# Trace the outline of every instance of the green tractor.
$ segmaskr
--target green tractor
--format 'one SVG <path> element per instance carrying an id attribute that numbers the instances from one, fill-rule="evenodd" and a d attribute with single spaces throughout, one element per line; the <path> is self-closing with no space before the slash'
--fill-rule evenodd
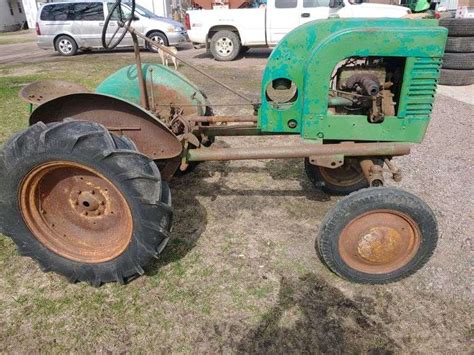
<path id="1" fill-rule="evenodd" d="M 169 49 L 149 40 L 132 28 L 133 12 L 125 19 L 118 0 L 104 25 L 103 46 L 113 48 L 129 31 L 135 42 L 136 63 L 119 70 L 104 80 L 93 93 L 72 83 L 34 83 L 23 89 L 22 96 L 36 107 L 30 115 L 28 128 L 15 134 L 3 147 L 0 154 L 0 230 L 15 241 L 20 253 L 36 260 L 44 270 L 63 274 L 72 282 L 86 281 L 96 286 L 115 281 L 122 283 L 144 272 L 146 265 L 163 251 L 171 235 L 172 213 L 169 183 L 174 175 L 184 173 L 201 161 L 300 158 L 305 160 L 306 173 L 315 186 L 330 194 L 347 195 L 323 219 L 315 245 L 320 258 L 334 273 L 354 282 L 375 284 L 393 282 L 411 275 L 426 263 L 436 247 L 438 232 L 435 216 L 426 203 L 410 193 L 384 185 L 384 175 L 389 174 L 397 182 L 402 176 L 393 159 L 409 153 L 411 145 L 422 141 L 429 123 L 447 32 L 433 20 L 389 19 L 331 19 L 307 23 L 290 32 L 272 52 L 263 74 L 260 99 L 257 103 L 195 67 L 197 71 L 244 99 L 254 110 L 254 116 L 217 116 L 212 114 L 212 105 L 203 92 L 182 75 L 161 65 L 141 63 L 137 37 L 173 56 Z M 299 136 L 285 144 L 237 148 L 216 148 L 211 145 L 219 136 L 269 136 Z M 121 18 L 114 35 L 107 37 L 107 29 L 115 10 Z M 182 63 L 193 66 L 177 55 Z"/>

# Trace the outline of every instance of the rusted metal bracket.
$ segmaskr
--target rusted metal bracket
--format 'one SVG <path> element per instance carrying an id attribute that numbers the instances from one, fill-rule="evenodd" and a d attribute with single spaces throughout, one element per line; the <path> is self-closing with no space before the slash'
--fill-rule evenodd
<path id="1" fill-rule="evenodd" d="M 379 186 L 383 186 L 384 182 L 383 169 L 381 166 L 374 164 L 374 162 L 370 159 L 365 159 L 360 162 L 360 164 L 361 168 L 365 177 L 369 183 L 369 186 L 375 186 L 373 187 Z"/>
<path id="2" fill-rule="evenodd" d="M 147 90 L 142 69 L 141 59 L 140 54 L 140 50 L 137 36 L 135 32 L 131 32 L 132 40 L 133 38 L 134 48 L 134 53 L 135 55 L 137 72 L 138 80 L 140 88 L 140 99 L 142 107 L 146 109 L 147 110 L 150 108 L 148 100 Z"/>
<path id="3" fill-rule="evenodd" d="M 392 179 L 396 182 L 400 182 L 402 179 L 402 173 L 400 168 L 396 167 L 394 163 L 390 160 L 388 159 L 384 159 L 384 161 L 387 166 L 389 170 L 392 175 Z"/>
<path id="4" fill-rule="evenodd" d="M 313 165 L 334 169 L 339 167 L 343 165 L 344 163 L 344 156 L 340 154 L 335 154 L 337 155 L 323 156 L 310 156 L 309 158 L 309 162 Z"/>

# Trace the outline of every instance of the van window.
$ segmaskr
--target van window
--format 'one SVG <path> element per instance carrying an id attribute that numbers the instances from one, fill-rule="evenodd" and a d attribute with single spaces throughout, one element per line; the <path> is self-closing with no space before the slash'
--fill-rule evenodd
<path id="1" fill-rule="evenodd" d="M 329 7 L 329 0 L 303 0 L 303 7 L 305 8 L 324 7 Z"/>
<path id="2" fill-rule="evenodd" d="M 278 8 L 296 8 L 297 4 L 297 0 L 276 0 L 275 3 L 275 7 Z"/>
<path id="3" fill-rule="evenodd" d="M 71 5 L 70 20 L 81 21 L 100 21 L 104 20 L 104 16 L 103 5 L 102 3 L 75 3 Z"/>
<path id="4" fill-rule="evenodd" d="M 117 9 L 116 7 L 111 17 L 111 20 L 115 21 L 122 20 L 124 20 L 129 17 L 131 13 L 131 9 L 126 6 L 123 5 L 123 3 L 120 7 L 120 10 L 117 6 Z M 114 3 L 107 3 L 108 9 L 109 14 L 110 12 L 114 6 Z M 120 12 L 122 12 L 122 17 L 120 20 L 119 16 Z"/>
<path id="5" fill-rule="evenodd" d="M 102 3 L 88 2 L 90 3 L 81 3 L 59 4 L 53 4 L 44 6 L 39 19 L 46 21 L 99 21 L 104 20 L 104 12 Z"/>
<path id="6" fill-rule="evenodd" d="M 46 21 L 64 21 L 68 20 L 70 4 L 54 4 L 52 5 L 48 5 L 44 6 L 42 11 L 41 14 L 40 19 Z"/>

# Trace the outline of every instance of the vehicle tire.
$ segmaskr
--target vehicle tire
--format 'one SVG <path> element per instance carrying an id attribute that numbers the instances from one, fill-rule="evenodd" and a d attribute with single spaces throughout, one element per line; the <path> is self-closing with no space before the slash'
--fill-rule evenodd
<path id="1" fill-rule="evenodd" d="M 65 35 L 60 35 L 55 41 L 55 48 L 60 55 L 65 56 L 73 56 L 77 53 L 78 49 L 77 43 L 76 43 L 74 39 L 69 36 Z"/>
<path id="2" fill-rule="evenodd" d="M 159 171 L 152 160 L 138 152 L 130 140 L 112 136 L 102 125 L 84 121 L 65 121 L 46 125 L 40 122 L 13 136 L 5 145 L 0 154 L 0 220 L 1 232 L 11 237 L 21 254 L 35 259 L 44 271 L 53 271 L 63 275 L 71 282 L 85 281 L 95 286 L 114 281 L 124 283 L 138 274 L 143 274 L 143 267 L 161 252 L 168 241 L 172 218 L 171 202 L 167 185 L 162 182 Z"/>
<path id="3" fill-rule="evenodd" d="M 473 53 L 474 51 L 474 36 L 472 37 L 448 37 L 448 39 L 446 45 L 445 52 L 450 53 L 454 52 L 457 53 Z"/>
<path id="4" fill-rule="evenodd" d="M 167 38 L 166 35 L 161 32 L 157 31 L 153 31 L 146 36 L 153 41 L 157 41 L 160 44 L 165 46 L 169 46 L 169 43 Z M 158 50 L 154 47 L 150 45 L 147 44 L 146 46 L 147 50 L 151 51 L 152 52 L 157 52 Z"/>
<path id="5" fill-rule="evenodd" d="M 210 48 L 213 56 L 217 61 L 231 61 L 235 59 L 239 54 L 241 49 L 241 44 L 240 39 L 237 33 L 227 30 L 221 30 L 212 36 Z"/>
<path id="6" fill-rule="evenodd" d="M 311 164 L 308 158 L 305 158 L 305 173 L 316 189 L 320 189 L 331 195 L 347 195 L 358 190 L 369 187 L 369 184 L 362 171 L 359 163 L 360 159 L 356 158 L 345 158 L 344 164 L 340 167 L 333 169 L 319 166 Z M 381 166 L 383 165 L 383 159 L 373 159 L 374 163 Z"/>
<path id="7" fill-rule="evenodd" d="M 458 69 L 463 70 L 474 69 L 474 53 L 445 53 L 443 57 L 442 68 L 447 69 Z"/>
<path id="8" fill-rule="evenodd" d="M 474 19 L 450 18 L 444 18 L 439 21 L 440 26 L 448 28 L 448 36 L 460 36 L 465 37 L 474 36 Z"/>
<path id="9" fill-rule="evenodd" d="M 436 219 L 433 212 L 425 202 L 413 195 L 400 189 L 384 187 L 376 187 L 362 190 L 354 193 L 338 202 L 334 208 L 328 212 L 322 223 L 316 242 L 316 248 L 324 263 L 335 273 L 348 280 L 359 283 L 380 284 L 389 283 L 405 278 L 420 269 L 429 259 L 436 248 L 438 236 L 438 229 Z"/>
<path id="10" fill-rule="evenodd" d="M 459 70 L 445 69 L 441 69 L 439 81 L 439 85 L 454 86 L 465 86 L 474 84 L 474 70 Z"/>

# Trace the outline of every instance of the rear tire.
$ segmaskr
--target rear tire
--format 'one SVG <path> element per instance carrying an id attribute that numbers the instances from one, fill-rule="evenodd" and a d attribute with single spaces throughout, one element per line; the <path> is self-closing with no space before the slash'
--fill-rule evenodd
<path id="1" fill-rule="evenodd" d="M 221 30 L 212 36 L 210 48 L 213 56 L 217 61 L 231 61 L 235 59 L 239 54 L 241 49 L 241 44 L 240 39 L 237 33 L 227 30 Z"/>
<path id="2" fill-rule="evenodd" d="M 77 43 L 76 43 L 74 39 L 69 36 L 65 35 L 60 35 L 55 41 L 55 47 L 59 54 L 63 56 L 73 56 L 77 53 L 78 49 Z"/>
<path id="3" fill-rule="evenodd" d="M 380 284 L 394 282 L 405 278 L 419 270 L 429 259 L 436 248 L 438 236 L 437 222 L 433 212 L 426 203 L 417 197 L 405 191 L 394 188 L 378 187 L 361 190 L 354 193 L 338 202 L 335 207 L 328 212 L 322 223 L 316 242 L 316 248 L 323 261 L 333 272 L 350 281 L 359 283 Z"/>
<path id="4" fill-rule="evenodd" d="M 45 125 L 40 122 L 17 134 L 8 141 L 0 153 L 0 225 L 4 234 L 11 237 L 21 254 L 35 259 L 44 271 L 54 271 L 67 277 L 70 282 L 86 281 L 95 286 L 114 281 L 123 283 L 138 274 L 143 274 L 143 269 L 164 247 L 168 241 L 172 217 L 171 202 L 167 185 L 162 182 L 159 171 L 152 160 L 136 151 L 134 144 L 130 140 L 112 136 L 104 127 L 98 124 L 84 121 L 67 121 Z"/>

